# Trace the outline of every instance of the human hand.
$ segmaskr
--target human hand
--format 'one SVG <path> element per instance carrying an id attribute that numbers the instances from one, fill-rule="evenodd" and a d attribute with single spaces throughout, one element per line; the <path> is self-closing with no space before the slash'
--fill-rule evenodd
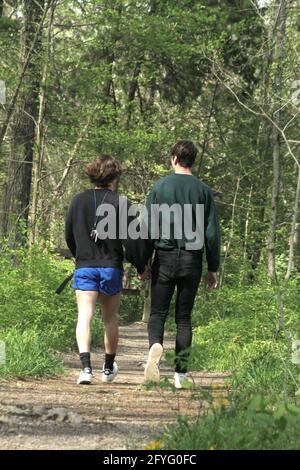
<path id="1" fill-rule="evenodd" d="M 138 274 L 138 279 L 142 281 L 145 281 L 150 279 L 151 277 L 151 268 L 148 266 L 147 266 L 142 274 Z"/>
<path id="2" fill-rule="evenodd" d="M 218 283 L 217 279 L 217 275 L 216 272 L 207 271 L 205 278 L 205 282 L 206 288 L 210 291 L 217 288 Z"/>

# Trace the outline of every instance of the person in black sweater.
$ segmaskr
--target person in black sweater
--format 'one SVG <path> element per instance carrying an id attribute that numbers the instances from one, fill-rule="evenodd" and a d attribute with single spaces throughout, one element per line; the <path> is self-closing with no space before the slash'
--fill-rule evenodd
<path id="1" fill-rule="evenodd" d="M 149 234 L 152 239 L 152 250 L 156 250 L 152 268 L 151 311 L 148 327 L 150 349 L 145 370 L 145 381 L 159 381 L 159 363 L 163 350 L 164 325 L 167 317 L 171 301 L 175 288 L 177 289 L 175 312 L 175 318 L 177 329 L 175 351 L 176 355 L 174 380 L 176 388 L 181 388 L 186 380 L 189 352 L 192 340 L 191 315 L 195 298 L 201 277 L 203 252 L 205 248 L 207 264 L 207 272 L 205 278 L 206 285 L 210 291 L 217 287 L 217 272 L 220 261 L 220 235 L 219 224 L 211 189 L 199 179 L 192 175 L 191 168 L 195 160 L 197 149 L 191 141 L 181 140 L 171 150 L 171 162 L 174 173 L 157 181 L 149 193 L 147 201 Z M 154 206 L 173 208 L 175 212 L 171 213 L 164 226 L 163 215 L 151 210 Z M 153 226 L 157 227 L 158 233 L 155 239 L 150 231 Z M 183 216 L 185 209 L 187 217 Z"/>
<path id="2" fill-rule="evenodd" d="M 90 324 L 98 299 L 100 300 L 105 331 L 105 358 L 102 371 L 102 382 L 111 382 L 117 374 L 118 368 L 115 358 L 118 344 L 118 327 L 117 316 L 119 308 L 122 285 L 124 251 L 126 260 L 135 266 L 141 280 L 147 279 L 149 273 L 146 266 L 149 255 L 146 242 L 140 238 L 132 239 L 128 230 L 130 223 L 135 221 L 136 216 L 129 201 L 117 193 L 117 188 L 122 169 L 120 162 L 112 157 L 105 155 L 90 163 L 86 168 L 86 172 L 95 188 L 86 190 L 73 198 L 66 217 L 65 226 L 65 237 L 67 245 L 76 261 L 73 287 L 76 291 L 76 295 L 78 307 L 78 321 L 76 331 L 76 335 L 82 367 L 77 384 L 90 384 L 93 376 L 90 354 Z M 121 231 L 120 223 L 123 227 Z"/>

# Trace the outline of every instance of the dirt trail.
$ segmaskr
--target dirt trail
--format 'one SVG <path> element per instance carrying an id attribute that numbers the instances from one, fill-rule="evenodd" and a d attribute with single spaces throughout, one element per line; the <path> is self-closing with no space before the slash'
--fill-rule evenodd
<path id="1" fill-rule="evenodd" d="M 102 384 L 99 371 L 102 365 L 103 355 L 101 351 L 93 354 L 93 365 L 96 376 L 91 386 L 76 386 L 79 369 L 77 354 L 67 355 L 63 358 L 68 369 L 66 375 L 48 379 L 0 380 L 0 449 L 142 449 L 163 429 L 163 425 L 174 421 L 178 415 L 198 416 L 200 399 L 191 399 L 194 392 L 183 390 L 175 392 L 157 387 L 148 391 L 143 385 L 144 364 L 147 356 L 147 338 L 146 325 L 142 323 L 134 323 L 120 328 L 120 345 L 117 359 L 120 371 L 113 384 Z M 227 374 L 196 372 L 192 374 L 195 384 L 203 390 L 211 389 L 214 397 L 227 397 L 226 382 Z M 161 376 L 172 380 L 173 372 L 163 361 L 161 369 Z M 165 351 L 172 350 L 174 342 L 170 334 L 165 335 Z"/>

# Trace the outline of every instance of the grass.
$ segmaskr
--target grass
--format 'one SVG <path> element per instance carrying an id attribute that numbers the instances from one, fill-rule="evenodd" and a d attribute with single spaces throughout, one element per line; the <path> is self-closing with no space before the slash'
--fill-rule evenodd
<path id="1" fill-rule="evenodd" d="M 70 261 L 63 261 L 48 250 L 36 246 L 29 250 L 25 248 L 9 249 L 5 243 L 0 244 L 0 339 L 6 343 L 7 358 L 5 366 L 0 366 L 0 376 L 39 376 L 59 373 L 62 369 L 62 364 L 56 353 L 72 350 L 77 350 L 75 334 L 77 318 L 77 309 L 74 291 L 70 283 L 60 295 L 55 294 L 55 290 L 65 277 L 73 271 L 75 265 Z M 121 322 L 137 320 L 141 318 L 142 310 L 142 298 L 125 296 L 121 300 L 120 317 Z M 103 346 L 103 337 L 104 329 L 100 314 L 99 306 L 92 321 L 91 336 L 91 348 L 98 348 Z"/>
<path id="2" fill-rule="evenodd" d="M 295 405 L 280 403 L 275 407 L 270 407 L 262 396 L 258 395 L 248 402 L 244 402 L 228 407 L 214 408 L 213 403 L 208 411 L 193 421 L 185 418 L 179 418 L 176 425 L 167 426 L 163 435 L 157 438 L 160 449 L 173 450 L 284 450 L 300 450 L 300 408 Z"/>
<path id="3" fill-rule="evenodd" d="M 174 450 L 231 449 L 236 450 L 243 449 L 247 450 L 300 449 L 300 410 L 299 406 L 300 386 L 300 367 L 292 362 L 291 340 L 300 338 L 299 323 L 299 276 L 295 276 L 290 282 L 288 287 L 280 290 L 284 306 L 281 313 L 278 307 L 278 288 L 264 282 L 251 286 L 241 285 L 225 287 L 208 295 L 203 292 L 196 300 L 193 315 L 194 334 L 189 367 L 194 370 L 219 371 L 232 371 L 232 390 L 229 397 L 230 406 L 216 408 L 211 400 L 211 406 L 195 420 L 180 417 L 176 425 L 167 427 L 162 435 L 157 437 L 158 448 Z M 284 314 L 284 323 L 278 333 L 280 313 Z M 167 325 L 174 330 L 174 322 L 170 318 Z"/>
<path id="4" fill-rule="evenodd" d="M 0 340 L 4 342 L 6 351 L 6 360 L 4 364 L 0 365 L 0 376 L 29 377 L 31 376 L 38 377 L 61 373 L 63 370 L 62 360 L 47 346 L 47 340 L 35 329 L 27 329 L 22 332 L 16 327 L 12 327 L 0 333 Z"/>

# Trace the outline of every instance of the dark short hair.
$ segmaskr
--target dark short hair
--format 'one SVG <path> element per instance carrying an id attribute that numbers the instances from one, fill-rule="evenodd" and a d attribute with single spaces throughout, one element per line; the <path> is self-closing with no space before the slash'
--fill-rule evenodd
<path id="1" fill-rule="evenodd" d="M 198 151 L 195 145 L 191 141 L 187 140 L 180 140 L 175 144 L 171 150 L 171 156 L 173 157 L 177 157 L 180 165 L 185 168 L 190 168 L 194 164 L 196 157 Z"/>
<path id="2" fill-rule="evenodd" d="M 86 166 L 85 171 L 89 178 L 92 183 L 99 186 L 106 187 L 117 178 L 122 174 L 122 166 L 120 162 L 115 158 L 108 155 L 104 155 L 99 157 L 95 160 Z"/>

